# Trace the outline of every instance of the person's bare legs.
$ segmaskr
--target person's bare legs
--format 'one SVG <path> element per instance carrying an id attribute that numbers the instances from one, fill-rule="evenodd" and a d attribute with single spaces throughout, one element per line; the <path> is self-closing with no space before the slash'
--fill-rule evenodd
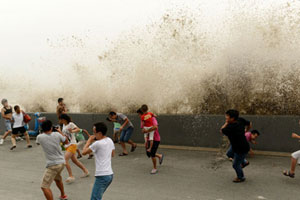
<path id="1" fill-rule="evenodd" d="M 134 147 L 135 146 L 137 145 L 131 140 L 127 140 L 129 141 L 126 143 L 128 143 Z"/>
<path id="2" fill-rule="evenodd" d="M 27 145 L 28 147 L 30 144 L 30 140 L 28 132 L 26 131 L 24 134 L 26 139 Z"/>
<path id="3" fill-rule="evenodd" d="M 15 146 L 16 146 L 16 136 L 18 135 L 12 134 L 11 139 L 12 145 Z"/>
<path id="4" fill-rule="evenodd" d="M 87 168 L 85 168 L 85 166 L 79 161 L 78 160 L 75 155 L 76 154 L 72 154 L 71 158 L 72 162 L 76 165 L 81 169 L 83 170 L 83 172 L 87 174 L 88 172 Z"/>
<path id="5" fill-rule="evenodd" d="M 294 174 L 295 172 L 296 167 L 297 163 L 297 159 L 296 159 L 292 157 L 291 158 L 291 166 L 290 173 Z"/>
<path id="6" fill-rule="evenodd" d="M 82 157 L 81 153 L 79 149 L 76 150 L 79 157 Z"/>
<path id="7" fill-rule="evenodd" d="M 62 180 L 55 180 L 56 185 L 60 191 L 61 193 L 61 197 L 65 196 L 64 187 Z"/>
<path id="8" fill-rule="evenodd" d="M 7 131 L 7 133 L 6 131 L 2 137 L 3 140 L 7 139 L 5 138 L 13 131 Z"/>
<path id="9" fill-rule="evenodd" d="M 52 192 L 50 188 L 41 188 L 43 192 L 45 197 L 46 197 L 47 200 L 53 200 L 53 196 Z"/>
<path id="10" fill-rule="evenodd" d="M 123 150 L 124 155 L 125 154 L 128 154 L 126 147 L 126 146 L 125 142 L 121 141 L 120 143 Z"/>
<path id="11" fill-rule="evenodd" d="M 69 176 L 69 177 L 74 178 L 73 173 L 72 175 L 72 170 L 69 163 L 69 159 L 71 158 L 73 154 L 70 152 L 66 151 L 65 156 L 66 166 Z"/>
<path id="12" fill-rule="evenodd" d="M 156 158 L 161 159 L 162 157 L 162 155 L 160 154 L 156 154 L 155 157 L 151 157 L 153 165 L 153 168 L 156 169 L 157 169 L 157 162 Z"/>

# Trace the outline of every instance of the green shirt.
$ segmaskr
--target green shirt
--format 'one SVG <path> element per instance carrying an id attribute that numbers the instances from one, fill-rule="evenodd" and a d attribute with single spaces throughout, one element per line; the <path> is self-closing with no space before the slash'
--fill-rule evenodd
<path id="1" fill-rule="evenodd" d="M 120 129 L 121 125 L 120 123 L 114 122 L 114 129 Z"/>
<path id="2" fill-rule="evenodd" d="M 81 131 L 75 134 L 76 139 L 78 142 L 81 141 L 85 141 L 85 137 L 84 137 L 82 129 L 79 130 Z"/>

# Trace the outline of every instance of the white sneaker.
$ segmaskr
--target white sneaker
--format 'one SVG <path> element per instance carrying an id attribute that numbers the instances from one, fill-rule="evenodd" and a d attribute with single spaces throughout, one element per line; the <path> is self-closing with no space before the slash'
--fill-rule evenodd
<path id="1" fill-rule="evenodd" d="M 86 173 L 85 173 L 80 177 L 83 178 L 89 177 L 90 173 L 88 172 Z"/>
<path id="2" fill-rule="evenodd" d="M 16 137 L 16 140 L 18 141 L 22 141 L 24 140 L 20 137 Z"/>
<path id="3" fill-rule="evenodd" d="M 158 170 L 156 169 L 152 169 L 151 173 L 152 175 L 157 174 Z"/>
<path id="4" fill-rule="evenodd" d="M 75 181 L 75 177 L 69 177 L 66 179 L 66 183 L 73 183 Z"/>
<path id="5" fill-rule="evenodd" d="M 4 142 L 4 139 L 0 139 L 0 144 L 1 146 Z"/>

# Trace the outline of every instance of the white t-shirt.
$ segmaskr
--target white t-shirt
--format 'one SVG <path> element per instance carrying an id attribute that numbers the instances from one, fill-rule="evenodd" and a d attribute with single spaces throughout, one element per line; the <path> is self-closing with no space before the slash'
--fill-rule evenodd
<path id="1" fill-rule="evenodd" d="M 25 123 L 24 125 L 24 118 L 23 113 L 17 114 L 18 113 L 14 113 L 13 116 L 14 123 L 13 124 L 13 128 L 17 128 L 24 127 Z"/>
<path id="2" fill-rule="evenodd" d="M 66 148 L 73 144 L 77 144 L 76 140 L 75 133 L 71 133 L 69 130 L 69 129 L 73 129 L 78 127 L 72 122 L 71 121 L 68 125 L 64 125 L 63 123 L 63 128 L 62 130 L 63 134 L 67 136 L 70 142 L 68 142 L 70 143 L 65 145 Z"/>
<path id="3" fill-rule="evenodd" d="M 97 141 L 92 144 L 89 148 L 94 152 L 95 156 L 95 163 L 96 167 L 95 176 L 103 176 L 112 175 L 113 173 L 112 167 L 111 164 L 112 152 L 115 148 L 113 141 L 109 138 L 107 137 L 105 138 Z"/>

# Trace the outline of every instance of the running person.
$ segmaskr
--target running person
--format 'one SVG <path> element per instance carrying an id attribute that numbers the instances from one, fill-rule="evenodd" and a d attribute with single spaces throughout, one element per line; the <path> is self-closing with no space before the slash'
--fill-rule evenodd
<path id="1" fill-rule="evenodd" d="M 126 142 L 130 144 L 132 146 L 131 148 L 131 152 L 134 152 L 137 146 L 134 142 L 130 139 L 134 129 L 132 122 L 129 120 L 127 116 L 121 113 L 117 113 L 112 111 L 112 112 L 109 113 L 109 117 L 110 121 L 115 122 L 117 122 L 121 124 L 120 130 L 121 134 L 120 139 L 120 143 L 122 147 L 123 151 L 119 156 L 127 156 L 128 154 L 128 152 L 126 148 Z"/>
<path id="2" fill-rule="evenodd" d="M 89 172 L 87 169 L 76 157 L 77 144 L 76 140 L 75 133 L 80 131 L 80 129 L 72 122 L 70 117 L 66 114 L 63 114 L 59 116 L 60 122 L 63 126 L 62 133 L 68 138 L 69 142 L 69 143 L 65 145 L 66 150 L 65 157 L 66 162 L 66 166 L 69 176 L 66 180 L 67 183 L 71 183 L 75 181 L 75 177 L 73 175 L 71 167 L 69 163 L 70 158 L 71 159 L 73 163 L 79 167 L 83 172 L 84 174 L 80 178 L 84 178 L 89 176 Z"/>
<path id="3" fill-rule="evenodd" d="M 2 99 L 1 104 L 2 102 L 3 108 L 1 110 L 1 115 L 2 117 L 5 121 L 5 130 L 6 130 L 4 134 L 0 140 L 0 145 L 2 145 L 7 136 L 12 132 L 12 118 L 13 110 L 12 106 L 9 105 L 7 99 Z"/>
<path id="4" fill-rule="evenodd" d="M 59 198 L 61 200 L 67 200 L 68 198 L 64 191 L 64 187 L 61 175 L 65 165 L 65 161 L 63 153 L 61 149 L 60 143 L 68 144 L 68 140 L 66 137 L 52 129 L 52 123 L 50 120 L 46 120 L 41 126 L 43 133 L 37 136 L 36 143 L 42 146 L 46 159 L 46 169 L 44 174 L 42 183 L 41 188 L 47 200 L 53 200 L 53 195 L 50 186 L 54 180 L 61 194 Z"/>
<path id="5" fill-rule="evenodd" d="M 113 122 L 113 139 L 114 143 L 118 143 L 120 139 L 119 135 L 120 131 L 121 124 L 120 124 L 117 122 Z M 112 122 L 108 116 L 106 119 L 106 120 L 110 122 Z"/>
<path id="6" fill-rule="evenodd" d="M 30 139 L 25 127 L 24 119 L 24 115 L 23 112 L 17 104 L 16 106 L 14 106 L 15 113 L 12 116 L 13 121 L 12 138 L 11 136 L 12 145 L 14 145 L 11 148 L 12 151 L 15 147 L 16 149 L 16 137 L 17 137 L 19 133 L 24 134 L 24 135 L 26 139 L 28 149 L 29 148 L 33 147 L 32 146 L 30 143 Z"/>
<path id="7" fill-rule="evenodd" d="M 89 138 L 85 146 L 83 151 L 83 155 L 85 155 L 93 152 L 95 155 L 95 163 L 96 167 L 95 176 L 95 182 L 93 187 L 92 194 L 90 200 L 102 200 L 102 199 L 104 193 L 112 182 L 113 178 L 113 172 L 111 164 L 111 158 L 114 157 L 115 151 L 115 147 L 113 141 L 108 137 L 106 137 L 107 127 L 104 123 L 100 122 L 95 124 L 94 123 L 93 131 L 94 135 Z"/>
<path id="8" fill-rule="evenodd" d="M 157 167 L 157 162 L 156 158 L 160 159 L 159 160 L 159 162 L 160 166 L 163 162 L 164 156 L 163 154 L 158 154 L 157 152 L 160 142 L 161 139 L 160 136 L 158 129 L 158 123 L 155 117 L 152 117 L 152 121 L 153 127 L 150 129 L 144 129 L 144 125 L 141 120 L 141 128 L 143 133 L 148 133 L 146 132 L 154 131 L 153 146 L 151 147 L 150 152 L 146 150 L 149 148 L 150 144 L 149 137 L 146 138 L 145 145 L 146 153 L 149 158 L 151 157 L 152 162 L 153 166 L 153 169 L 151 170 L 151 174 L 155 174 L 158 172 Z M 140 118 L 143 114 L 143 112 L 140 108 L 137 112 L 140 116 Z"/>
<path id="9" fill-rule="evenodd" d="M 79 129 L 81 130 L 77 133 L 75 133 L 75 135 L 77 142 L 77 159 L 79 159 L 83 156 L 82 155 L 80 151 L 81 149 L 82 151 L 86 143 L 86 140 L 83 134 L 84 132 L 89 138 L 90 136 L 90 135 L 87 130 L 83 129 Z M 92 152 L 91 154 L 90 152 L 88 159 L 91 159 L 93 156 Z"/>
<path id="10" fill-rule="evenodd" d="M 226 121 L 224 125 L 222 126 L 221 130 L 223 134 L 227 136 L 230 142 L 234 154 L 233 167 L 235 169 L 237 176 L 238 177 L 233 180 L 233 182 L 238 183 L 243 182 L 246 180 L 245 179 L 242 167 L 247 165 L 245 158 L 250 149 L 249 143 L 248 142 L 245 136 L 245 128 L 247 124 L 248 124 L 246 120 L 242 118 L 239 118 L 239 112 L 236 110 L 228 110 L 226 113 L 225 118 L 226 116 Z"/>
<path id="11" fill-rule="evenodd" d="M 153 119 L 152 118 L 156 116 L 153 113 L 149 112 L 148 111 L 148 106 L 144 104 L 140 109 L 140 112 L 141 110 L 143 114 L 140 116 L 143 128 L 144 130 L 145 128 L 144 135 L 145 141 L 150 141 L 149 144 L 147 151 L 150 152 L 152 148 L 153 145 L 154 133 L 155 132 L 153 128 L 154 127 L 153 123 Z M 152 131 L 147 131 L 147 130 L 151 130 Z"/>

